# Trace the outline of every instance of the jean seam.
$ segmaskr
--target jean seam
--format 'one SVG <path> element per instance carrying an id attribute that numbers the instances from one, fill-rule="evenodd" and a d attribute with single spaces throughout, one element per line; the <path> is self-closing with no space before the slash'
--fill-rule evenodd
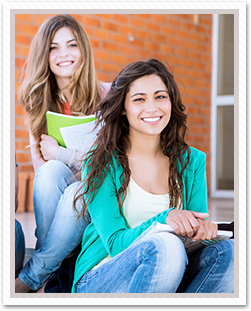
<path id="1" fill-rule="evenodd" d="M 221 256 L 221 251 L 219 247 L 215 243 L 214 247 L 217 251 L 217 258 L 215 262 L 211 268 L 210 270 L 205 277 L 196 291 L 197 294 L 200 290 L 201 288 L 202 290 L 208 280 L 208 278 L 214 269 L 217 264 L 218 266 L 221 257 L 220 254 Z"/>

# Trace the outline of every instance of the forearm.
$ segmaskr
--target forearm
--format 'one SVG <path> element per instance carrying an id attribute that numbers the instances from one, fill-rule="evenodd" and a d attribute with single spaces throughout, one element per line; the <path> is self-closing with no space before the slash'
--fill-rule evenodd
<path id="1" fill-rule="evenodd" d="M 57 155 L 56 160 L 60 161 L 64 163 L 69 166 L 69 167 L 74 174 L 78 173 L 81 169 L 82 160 L 84 155 L 82 152 L 75 150 L 62 147 L 60 147 L 58 152 Z"/>

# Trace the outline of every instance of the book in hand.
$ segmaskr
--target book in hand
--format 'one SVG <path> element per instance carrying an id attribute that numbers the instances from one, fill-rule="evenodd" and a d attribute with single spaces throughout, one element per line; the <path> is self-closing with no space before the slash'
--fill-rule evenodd
<path id="1" fill-rule="evenodd" d="M 148 236 L 161 232 L 168 232 L 174 234 L 180 238 L 184 245 L 187 255 L 191 255 L 195 253 L 205 247 L 211 244 L 218 242 L 222 240 L 229 239 L 232 237 L 233 233 L 230 231 L 218 230 L 217 235 L 214 239 L 210 240 L 200 240 L 194 241 L 192 238 L 186 237 L 181 236 L 176 234 L 171 226 L 166 224 L 162 224 L 158 222 L 155 221 L 140 237 L 144 236 Z"/>
<path id="2" fill-rule="evenodd" d="M 63 137 L 62 136 L 61 132 L 61 128 L 66 128 L 82 124 L 87 124 L 93 121 L 92 126 L 93 128 L 94 126 L 94 122 L 96 119 L 95 115 L 81 116 L 76 116 L 66 115 L 49 111 L 47 111 L 46 115 L 47 123 L 48 135 L 52 137 L 57 140 L 60 146 L 67 147 L 67 146 Z M 71 139 L 72 141 L 76 138 L 72 137 Z M 88 128 L 88 132 L 90 130 L 89 126 Z"/>

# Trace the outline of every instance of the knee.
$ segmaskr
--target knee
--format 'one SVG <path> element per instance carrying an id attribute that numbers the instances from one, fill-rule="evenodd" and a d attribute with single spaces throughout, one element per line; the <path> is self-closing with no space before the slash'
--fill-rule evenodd
<path id="1" fill-rule="evenodd" d="M 233 238 L 228 240 L 224 240 L 211 245 L 206 247 L 205 250 L 206 256 L 204 257 L 207 263 L 208 262 L 216 262 L 224 264 L 225 268 L 232 266 L 234 262 L 234 242 Z"/>
<path id="2" fill-rule="evenodd" d="M 62 187 L 69 184 L 74 181 L 74 177 L 72 172 L 71 171 L 68 166 L 66 166 L 63 162 L 55 160 L 50 160 L 41 166 L 37 171 L 35 175 L 34 186 L 37 189 L 42 189 L 44 194 L 45 188 L 49 191 L 49 190 L 59 186 Z"/>
<path id="3" fill-rule="evenodd" d="M 158 259 L 165 263 L 163 264 L 165 265 L 172 265 L 172 266 L 182 270 L 185 269 L 186 265 L 187 265 L 188 261 L 186 253 L 184 246 L 182 242 L 178 237 L 173 234 L 165 232 L 166 233 L 158 233 L 153 235 L 149 240 L 149 244 L 153 246 L 153 247 L 156 252 Z"/>
<path id="4" fill-rule="evenodd" d="M 228 261 L 229 263 L 233 263 L 234 259 L 234 240 L 232 239 L 228 239 L 230 240 L 224 240 L 217 243 L 216 242 L 216 246 L 218 251 L 218 256 L 224 257 L 223 258 L 223 259 Z"/>

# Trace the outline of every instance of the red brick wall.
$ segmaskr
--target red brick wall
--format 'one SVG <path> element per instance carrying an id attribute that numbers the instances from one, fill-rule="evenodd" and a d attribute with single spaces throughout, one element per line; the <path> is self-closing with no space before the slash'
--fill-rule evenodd
<path id="1" fill-rule="evenodd" d="M 99 79 L 110 83 L 124 66 L 132 61 L 154 57 L 168 62 L 181 88 L 181 92 L 189 115 L 188 124 L 190 130 L 189 137 L 189 144 L 207 153 L 207 169 L 208 185 L 210 185 L 210 159 L 211 89 L 212 45 L 212 15 L 205 14 L 196 16 L 184 14 L 166 15 L 144 14 L 93 14 L 89 15 L 74 15 L 84 27 L 90 39 L 93 49 L 97 74 Z M 16 26 L 15 38 L 16 68 L 15 72 L 16 90 L 19 89 L 21 69 L 28 54 L 30 42 L 42 23 L 51 15 L 17 14 L 15 18 Z M 15 121 L 16 129 L 15 145 L 17 153 L 17 160 L 21 171 L 32 171 L 30 152 L 26 147 L 29 143 L 27 127 L 25 123 L 25 114 L 16 97 L 16 117 Z M 135 41 L 128 40 L 131 35 Z"/>

